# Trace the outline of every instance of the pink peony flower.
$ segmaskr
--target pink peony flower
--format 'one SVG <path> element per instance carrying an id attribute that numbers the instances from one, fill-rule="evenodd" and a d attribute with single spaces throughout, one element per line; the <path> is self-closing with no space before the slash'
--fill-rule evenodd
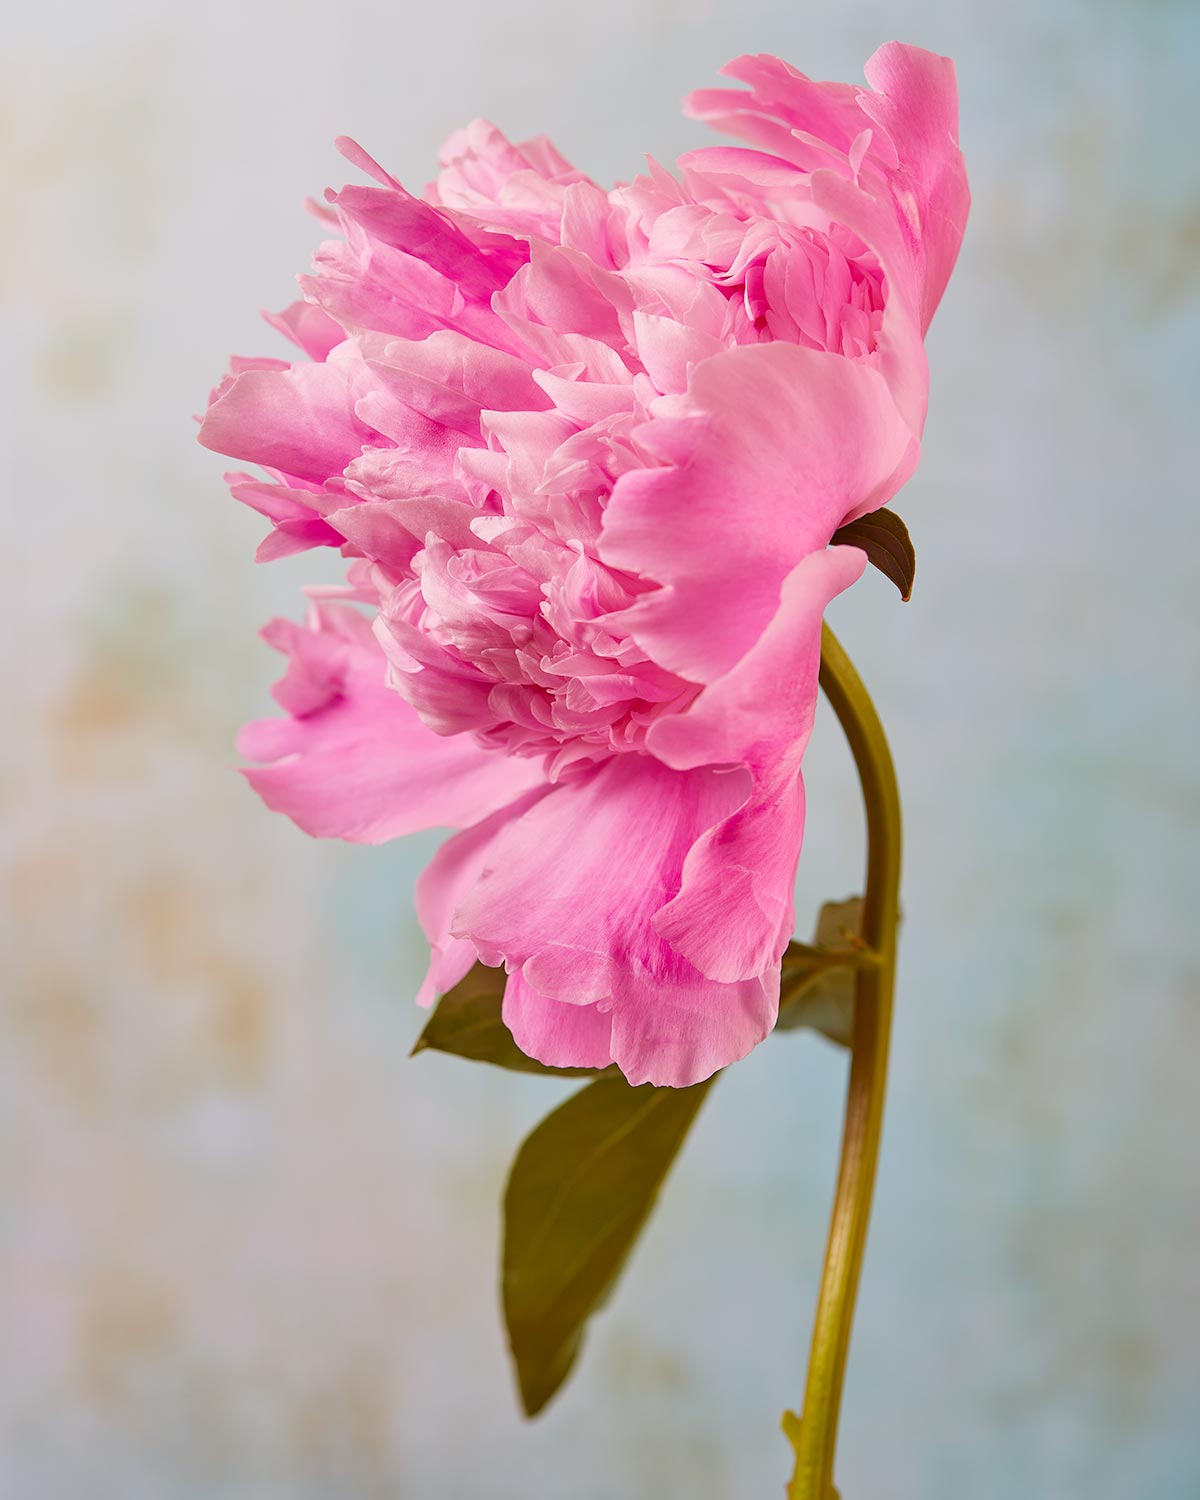
<path id="1" fill-rule="evenodd" d="M 477 958 L 508 970 L 503 1015 L 521 1049 L 550 1065 L 618 1065 L 631 1082 L 687 1086 L 746 1054 L 774 1025 L 805 810 L 800 764 L 815 712 L 822 611 L 864 569 L 864 553 L 829 541 L 844 522 L 885 504 L 915 469 L 928 392 L 923 336 L 957 255 L 968 206 L 951 61 L 890 43 L 867 63 L 868 89 L 811 81 L 774 57 L 743 57 L 724 70 L 749 88 L 697 92 L 686 108 L 751 145 L 708 147 L 606 193 L 541 138 L 515 146 L 481 120 L 449 139 L 424 200 L 412 196 L 350 141 L 340 149 L 378 185 L 331 191 L 319 216 L 341 235 L 321 245 L 299 302 L 270 320 L 305 353 L 302 361 L 239 360 L 211 398 L 200 441 L 267 472 L 229 475 L 233 493 L 273 522 L 260 559 L 327 544 L 352 559 L 346 588 L 318 591 L 306 626 L 275 621 L 264 635 L 290 662 L 274 694 L 290 717 L 250 723 L 239 741 L 256 791 L 310 834 L 373 842 L 432 826 L 458 828 L 420 879 L 416 904 L 434 953 L 421 1002 L 452 986 Z"/>

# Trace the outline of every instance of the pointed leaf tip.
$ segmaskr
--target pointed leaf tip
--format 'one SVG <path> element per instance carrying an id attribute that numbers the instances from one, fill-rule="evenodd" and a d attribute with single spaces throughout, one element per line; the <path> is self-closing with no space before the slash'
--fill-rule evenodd
<path id="1" fill-rule="evenodd" d="M 540 1412 L 562 1386 L 579 1353 L 587 1320 L 602 1306 L 616 1282 L 713 1079 L 684 1089 L 632 1087 L 617 1073 L 591 1082 L 542 1121 L 525 1141 L 515 1159 L 506 1190 L 502 1278 L 504 1312 L 523 1410 L 530 1418 Z"/>
<path id="2" fill-rule="evenodd" d="M 910 599 L 915 577 L 915 551 L 905 522 L 893 511 L 884 506 L 847 524 L 834 533 L 830 543 L 834 545 L 850 545 L 858 547 L 865 552 L 870 563 L 882 572 L 897 588 L 905 603 Z"/>

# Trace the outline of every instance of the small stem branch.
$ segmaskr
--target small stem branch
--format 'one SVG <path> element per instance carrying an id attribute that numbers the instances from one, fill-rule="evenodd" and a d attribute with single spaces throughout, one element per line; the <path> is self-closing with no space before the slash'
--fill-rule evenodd
<path id="1" fill-rule="evenodd" d="M 784 1419 L 795 1446 L 796 1462 L 787 1500 L 832 1500 L 834 1456 L 847 1355 L 873 1193 L 884 1104 L 896 950 L 901 840 L 899 797 L 892 760 L 878 715 L 853 665 L 827 625 L 823 627 L 820 682 L 845 733 L 858 770 L 866 811 L 867 859 L 860 937 L 879 961 L 858 968 L 847 1101 L 838 1178 L 812 1340 L 802 1419 L 797 1428 L 791 1419 Z"/>

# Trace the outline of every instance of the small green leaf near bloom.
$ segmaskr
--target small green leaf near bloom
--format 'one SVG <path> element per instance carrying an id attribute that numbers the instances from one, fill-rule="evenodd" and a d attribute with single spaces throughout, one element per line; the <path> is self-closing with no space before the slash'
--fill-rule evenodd
<path id="1" fill-rule="evenodd" d="M 816 1030 L 839 1045 L 849 1046 L 852 1036 L 855 990 L 855 970 L 863 960 L 863 949 L 858 936 L 862 903 L 860 896 L 822 905 L 817 923 L 814 947 L 793 942 L 784 954 L 779 1018 L 776 1029 L 786 1031 L 803 1027 Z"/>
<path id="2" fill-rule="evenodd" d="M 843 526 L 833 534 L 832 543 L 857 546 L 866 552 L 869 562 L 881 571 L 898 589 L 904 602 L 911 598 L 916 566 L 915 551 L 905 523 L 895 512 L 885 506 Z"/>
<path id="3" fill-rule="evenodd" d="M 599 1070 L 549 1067 L 529 1057 L 518 1048 L 502 1018 L 502 1002 L 506 977 L 504 970 L 477 963 L 461 981 L 441 997 L 409 1055 L 428 1050 L 443 1052 L 515 1071 L 565 1077 L 596 1076 Z"/>
<path id="4" fill-rule="evenodd" d="M 537 1126 L 520 1148 L 506 1187 L 502 1282 L 504 1311 L 522 1403 L 527 1416 L 536 1415 L 562 1386 L 579 1352 L 586 1320 L 606 1301 L 654 1204 L 662 1184 L 713 1079 L 685 1088 L 632 1087 L 616 1073 L 597 1079 L 571 1097 Z"/>

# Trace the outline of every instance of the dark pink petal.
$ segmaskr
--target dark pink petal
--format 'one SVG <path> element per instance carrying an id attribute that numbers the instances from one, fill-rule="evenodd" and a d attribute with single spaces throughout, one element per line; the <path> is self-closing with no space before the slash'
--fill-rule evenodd
<path id="1" fill-rule="evenodd" d="M 457 285 L 464 296 L 485 303 L 527 258 L 527 246 L 507 237 L 489 236 L 490 253 L 480 249 L 447 212 L 441 211 L 400 189 L 353 187 L 326 194 L 327 200 L 375 240 L 422 261 Z"/>

